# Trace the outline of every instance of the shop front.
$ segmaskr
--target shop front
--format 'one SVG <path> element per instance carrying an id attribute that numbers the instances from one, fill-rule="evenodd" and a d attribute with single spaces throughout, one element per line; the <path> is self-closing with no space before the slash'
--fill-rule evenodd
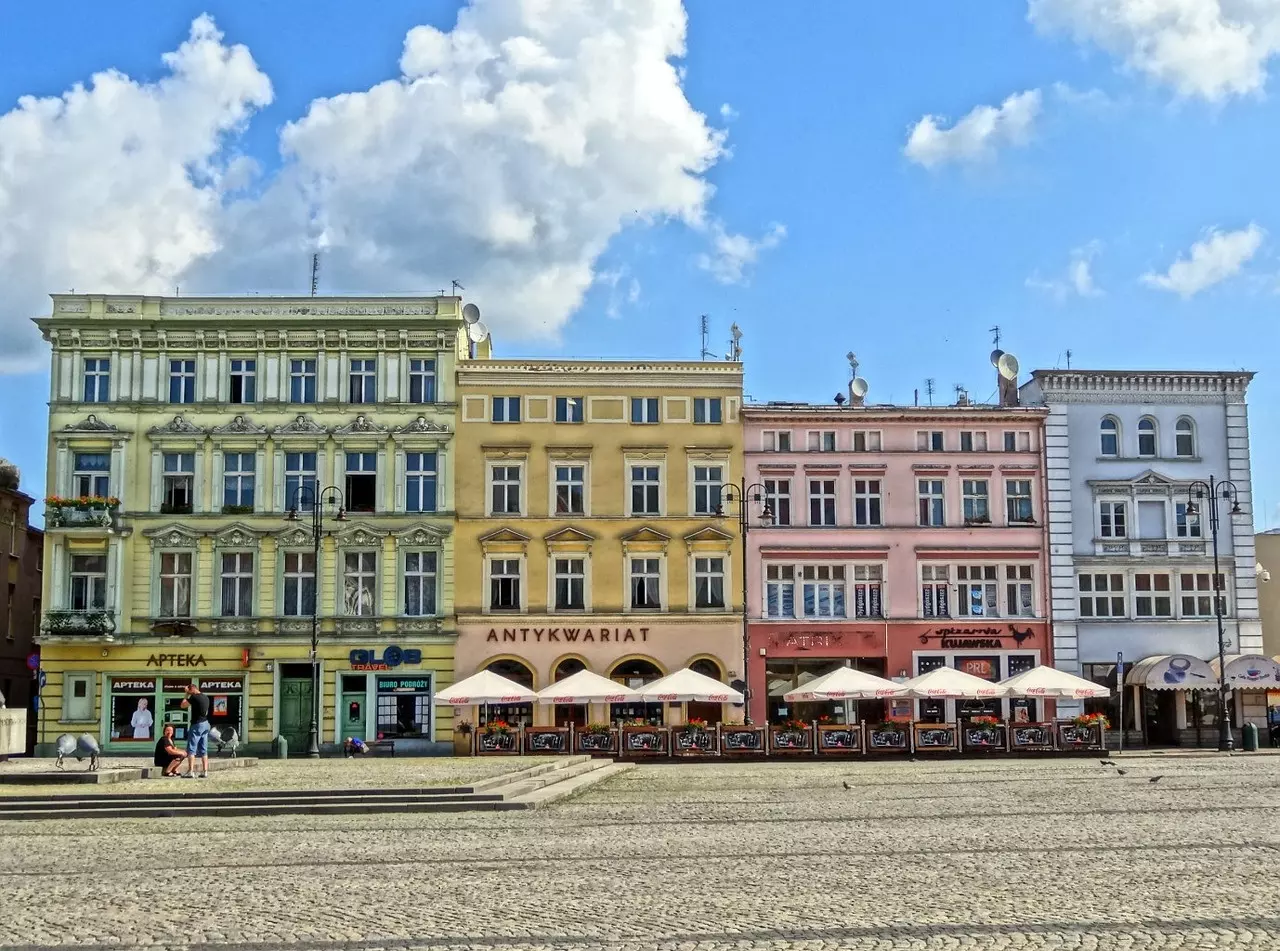
<path id="1" fill-rule="evenodd" d="M 848 666 L 882 677 L 887 677 L 886 624 L 882 622 L 864 623 L 790 623 L 758 623 L 750 625 L 750 681 L 752 689 L 751 709 L 753 721 L 774 723 L 789 720 L 811 721 L 825 719 L 836 724 L 883 720 L 884 701 L 832 701 L 788 703 L 783 695 L 840 666 Z"/>
<path id="2" fill-rule="evenodd" d="M 242 673 L 163 674 L 131 672 L 127 673 L 107 673 L 105 677 L 106 727 L 106 749 L 111 752 L 150 752 L 164 726 L 173 725 L 175 740 L 185 740 L 190 720 L 189 710 L 182 706 L 188 686 L 195 684 L 210 700 L 210 724 L 222 731 L 232 727 L 241 736 L 245 730 L 245 700 L 246 680 Z"/>

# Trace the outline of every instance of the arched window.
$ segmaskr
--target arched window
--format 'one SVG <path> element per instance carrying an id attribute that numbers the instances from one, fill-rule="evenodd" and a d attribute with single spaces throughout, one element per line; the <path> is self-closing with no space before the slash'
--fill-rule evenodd
<path id="1" fill-rule="evenodd" d="M 534 688 L 533 673 L 529 667 L 519 661 L 510 659 L 499 659 L 487 665 L 487 669 L 494 673 L 513 681 L 529 689 Z"/>
<path id="2" fill-rule="evenodd" d="M 610 718 L 613 723 L 626 722 L 641 722 L 660 727 L 664 722 L 664 704 L 659 702 L 634 701 L 626 703 L 610 704 Z M 660 669 L 650 661 L 640 658 L 633 658 L 619 663 L 609 674 L 610 679 L 635 689 L 639 689 L 645 685 L 661 678 L 662 674 Z"/>
<path id="3" fill-rule="evenodd" d="M 1137 427 L 1138 439 L 1138 456 L 1146 458 L 1155 458 L 1158 454 L 1157 428 L 1155 420 L 1150 417 L 1144 417 L 1139 420 Z"/>
<path id="4" fill-rule="evenodd" d="M 690 664 L 690 669 L 698 673 L 716 680 L 723 682 L 723 673 L 718 663 L 712 659 L 706 658 L 701 658 Z"/>
<path id="5" fill-rule="evenodd" d="M 517 703 L 515 704 L 492 704 L 482 705 L 479 709 L 479 719 L 481 724 L 501 719 L 514 726 L 527 726 L 533 723 L 533 705 L 529 703 Z M 518 660 L 510 659 L 498 659 L 486 665 L 488 670 L 532 690 L 534 686 L 534 677 L 532 669 Z"/>
<path id="6" fill-rule="evenodd" d="M 1100 425 L 1100 455 L 1114 457 L 1119 455 L 1120 428 L 1117 420 L 1112 417 L 1104 417 Z"/>
<path id="7" fill-rule="evenodd" d="M 556 683 L 572 675 L 587 669 L 585 665 L 579 658 L 569 657 L 560 662 L 553 673 L 553 679 Z"/>
<path id="8" fill-rule="evenodd" d="M 1178 457 L 1194 457 L 1196 452 L 1195 443 L 1195 431 L 1193 421 L 1187 417 L 1182 417 L 1177 421 L 1175 435 L 1175 452 Z"/>

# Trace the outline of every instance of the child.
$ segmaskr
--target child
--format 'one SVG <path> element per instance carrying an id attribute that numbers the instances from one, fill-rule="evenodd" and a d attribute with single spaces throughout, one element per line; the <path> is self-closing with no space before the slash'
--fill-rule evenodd
<path id="1" fill-rule="evenodd" d="M 357 755 L 366 755 L 371 751 L 363 739 L 351 737 L 344 741 L 344 752 L 347 758 L 352 758 Z"/>

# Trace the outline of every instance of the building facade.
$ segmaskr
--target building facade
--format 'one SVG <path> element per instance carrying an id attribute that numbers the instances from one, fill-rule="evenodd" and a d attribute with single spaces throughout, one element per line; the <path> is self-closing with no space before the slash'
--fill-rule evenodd
<path id="1" fill-rule="evenodd" d="M 459 679 L 486 667 L 537 690 L 584 668 L 634 687 L 688 665 L 725 682 L 742 676 L 743 661 L 740 585 L 741 545 L 736 518 L 717 515 L 723 484 L 738 484 L 742 471 L 742 369 L 739 363 L 478 360 L 459 365 L 458 382 L 456 577 L 458 636 L 456 662 Z M 741 706 L 670 710 L 657 703 L 590 709 L 562 706 L 493 708 L 481 714 L 529 724 L 642 719 L 660 723 L 690 713 L 713 720 L 741 718 Z"/>
<path id="2" fill-rule="evenodd" d="M 746 475 L 768 503 L 770 520 L 754 519 L 748 534 L 748 598 L 753 719 L 848 717 L 877 722 L 889 715 L 937 720 L 984 712 L 1033 721 L 1045 713 L 1033 700 L 957 706 L 955 701 L 908 701 L 790 706 L 782 694 L 843 663 L 899 681 L 947 665 L 996 682 L 1051 658 L 1046 591 L 1042 449 L 1044 410 L 1009 406 L 844 406 L 771 403 L 744 408 Z"/>
<path id="3" fill-rule="evenodd" d="M 21 490 L 19 471 L 15 466 L 0 458 L 0 541 L 5 567 L 3 601 L 0 605 L 0 694 L 4 699 L 2 705 L 27 711 L 27 752 L 33 750 L 38 712 L 36 701 L 38 688 L 31 660 L 36 651 L 34 639 L 41 615 L 41 589 L 43 546 L 43 532 L 29 524 L 30 509 L 35 499 Z"/>
<path id="4" fill-rule="evenodd" d="M 1156 744 L 1211 742 L 1215 737 L 1217 676 L 1209 667 L 1218 654 L 1208 499 L 1198 500 L 1201 512 L 1187 511 L 1193 483 L 1213 477 L 1234 483 L 1233 501 L 1220 501 L 1219 546 L 1228 655 L 1259 653 L 1263 647 L 1258 609 L 1246 393 L 1252 374 L 1243 372 L 1052 371 L 1036 371 L 1022 390 L 1023 400 L 1049 409 L 1046 433 L 1055 666 L 1117 688 L 1116 665 L 1121 656 L 1127 666 L 1124 723 L 1133 740 Z M 1237 690 L 1235 717 L 1262 720 L 1262 692 Z M 1119 722 L 1119 690 L 1109 702 L 1090 702 Z M 1184 689 L 1204 681 L 1210 689 Z M 1238 499 L 1239 514 L 1231 514 L 1232 502 Z"/>
<path id="5" fill-rule="evenodd" d="M 181 690 L 194 679 L 213 697 L 213 723 L 235 728 L 258 749 L 282 735 L 294 751 L 305 747 L 313 704 L 312 617 L 319 619 L 320 742 L 328 747 L 350 736 L 400 738 L 427 746 L 451 733 L 448 711 L 435 711 L 431 695 L 453 676 L 453 501 L 455 367 L 472 355 L 456 298 L 173 298 L 55 294 L 52 314 L 36 321 L 52 348 L 46 554 L 40 655 L 47 678 L 42 745 L 63 732 L 95 732 L 108 751 L 146 750 L 163 723 L 185 730 Z M 318 499 L 324 513 L 317 558 L 311 512 Z"/>

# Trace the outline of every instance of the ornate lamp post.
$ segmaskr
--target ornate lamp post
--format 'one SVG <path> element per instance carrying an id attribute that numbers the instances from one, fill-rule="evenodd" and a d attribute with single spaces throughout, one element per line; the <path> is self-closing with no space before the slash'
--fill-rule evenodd
<path id="1" fill-rule="evenodd" d="M 1219 546 L 1218 537 L 1220 524 L 1219 501 L 1231 502 L 1230 515 L 1243 514 L 1238 500 L 1238 490 L 1233 482 L 1217 480 L 1211 475 L 1207 481 L 1194 481 L 1188 488 L 1188 502 L 1186 508 L 1188 520 L 1200 514 L 1200 501 L 1208 508 L 1208 519 L 1212 541 L 1213 561 L 1213 573 L 1212 586 L 1218 643 L 1219 675 L 1218 695 L 1219 705 L 1219 727 L 1218 750 L 1225 752 L 1233 749 L 1233 740 L 1228 718 L 1228 692 L 1225 673 L 1225 636 L 1223 614 L 1224 609 L 1219 561 Z"/>
<path id="2" fill-rule="evenodd" d="M 296 522 L 300 520 L 299 509 L 309 506 L 313 547 L 313 559 L 314 581 L 311 608 L 311 634 L 310 655 L 312 678 L 312 698 L 308 748 L 308 757 L 314 759 L 320 758 L 319 732 L 321 693 L 319 681 L 318 652 L 320 580 L 320 554 L 322 531 L 326 507 L 334 510 L 333 521 L 346 521 L 346 514 L 341 490 L 333 485 L 317 491 L 315 484 L 301 484 L 294 493 L 292 502 L 285 517 L 287 521 Z"/>
<path id="3" fill-rule="evenodd" d="M 764 485 L 757 483 L 748 485 L 744 479 L 738 484 L 726 483 L 719 486 L 719 501 L 715 510 L 716 517 L 726 517 L 726 504 L 735 504 L 741 539 L 741 556 L 740 561 L 743 665 L 742 672 L 744 703 L 744 722 L 748 725 L 752 724 L 750 708 L 751 692 L 749 681 L 749 664 L 750 656 L 747 567 L 748 561 L 747 538 L 750 527 L 750 509 L 748 503 L 760 506 L 760 520 L 766 524 L 772 523 L 774 514 L 765 494 Z"/>

